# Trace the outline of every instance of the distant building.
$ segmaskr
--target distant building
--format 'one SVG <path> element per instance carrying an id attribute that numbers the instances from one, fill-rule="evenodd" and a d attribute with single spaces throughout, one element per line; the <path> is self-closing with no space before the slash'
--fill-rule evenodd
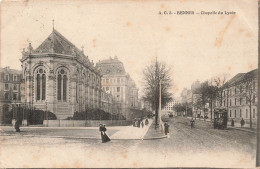
<path id="1" fill-rule="evenodd" d="M 119 61 L 117 57 L 116 56 L 113 60 L 112 58 L 105 60 L 99 61 L 96 65 L 96 66 L 100 71 L 101 69 L 102 78 L 102 82 L 101 82 L 103 90 L 107 92 L 112 94 L 113 98 L 115 101 L 115 105 L 116 113 L 122 113 L 127 119 L 131 118 L 131 114 L 130 109 L 138 109 L 138 88 L 136 88 L 135 82 L 134 82 L 126 71 L 125 71 L 123 63 Z"/>
<path id="2" fill-rule="evenodd" d="M 217 106 L 227 108 L 228 112 L 228 117 L 229 121 L 232 119 L 236 120 L 234 121 L 239 121 L 243 118 L 246 122 L 246 124 L 249 124 L 250 116 L 250 108 L 249 106 L 251 101 L 252 108 L 251 106 L 251 113 L 253 124 L 254 127 L 256 125 L 257 113 L 257 94 L 258 74 L 257 69 L 256 69 L 246 73 L 240 73 L 235 76 L 228 81 L 223 86 L 224 89 L 222 94 L 223 98 L 222 101 L 222 105 L 218 102 L 217 101 Z M 248 99 L 248 94 L 251 90 L 251 99 Z"/>
<path id="3" fill-rule="evenodd" d="M 174 111 L 174 107 L 175 105 L 180 103 L 180 101 L 176 99 L 173 99 L 173 101 L 167 103 L 162 109 L 162 113 L 166 114 L 171 113 L 175 112 Z"/>
<path id="4" fill-rule="evenodd" d="M 78 111 L 80 112 L 92 108 L 100 108 L 101 104 L 101 73 L 94 65 L 84 53 L 83 49 L 79 49 L 56 30 L 54 28 L 52 32 L 35 50 L 29 42 L 28 51 L 23 50 L 21 62 L 22 64 L 22 76 L 23 84 L 22 82 L 21 100 L 30 108 L 41 110 L 47 110 L 55 114 L 58 119 L 65 119 L 73 116 L 74 112 Z"/>
<path id="5" fill-rule="evenodd" d="M 6 68 L 0 68 L 0 124 L 4 124 L 4 121 L 5 123 L 7 119 L 6 118 L 8 112 L 12 110 L 12 108 L 14 109 L 21 105 L 21 86 L 22 72 L 19 70 L 11 69 L 8 67 L 4 67 Z M 13 114 L 14 112 L 13 116 L 17 116 L 16 112 L 14 110 Z M 17 117 L 12 117 L 15 118 Z"/>

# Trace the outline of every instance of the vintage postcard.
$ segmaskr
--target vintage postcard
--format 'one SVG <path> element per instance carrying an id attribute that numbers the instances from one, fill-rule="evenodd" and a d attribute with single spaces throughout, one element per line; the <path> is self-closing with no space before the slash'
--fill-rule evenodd
<path id="1" fill-rule="evenodd" d="M 163 167 L 186 168 L 254 168 L 260 164 L 258 148 L 260 143 L 259 129 L 258 90 L 258 0 L 252 0 L 128 0 L 124 1 L 116 0 L 1 0 L 0 91 L 0 168 L 7 168 L 127 168 L 156 168 Z"/>

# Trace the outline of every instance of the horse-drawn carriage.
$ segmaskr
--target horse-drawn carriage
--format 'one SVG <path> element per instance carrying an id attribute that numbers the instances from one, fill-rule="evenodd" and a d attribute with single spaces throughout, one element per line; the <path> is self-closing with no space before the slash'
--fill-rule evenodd
<path id="1" fill-rule="evenodd" d="M 219 108 L 217 109 L 218 108 L 214 109 L 214 129 L 223 129 L 227 127 L 227 109 L 223 108 Z"/>

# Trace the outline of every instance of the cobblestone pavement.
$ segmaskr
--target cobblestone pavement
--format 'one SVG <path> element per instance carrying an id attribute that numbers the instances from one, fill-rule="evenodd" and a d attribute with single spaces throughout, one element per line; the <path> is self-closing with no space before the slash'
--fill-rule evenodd
<path id="1" fill-rule="evenodd" d="M 232 167 L 253 168 L 255 165 L 255 150 L 256 138 L 254 134 L 242 131 L 229 129 L 227 130 L 217 130 L 212 127 L 210 123 L 200 121 L 196 121 L 194 129 L 190 129 L 189 120 L 185 118 L 176 118 L 172 119 L 167 119 L 170 126 L 170 138 L 157 140 L 112 140 L 111 142 L 103 144 L 101 140 L 57 138 L 31 137 L 24 137 L 18 134 L 14 136 L 1 136 L 0 141 L 1 167 L 164 167 L 168 166 L 177 167 Z"/>

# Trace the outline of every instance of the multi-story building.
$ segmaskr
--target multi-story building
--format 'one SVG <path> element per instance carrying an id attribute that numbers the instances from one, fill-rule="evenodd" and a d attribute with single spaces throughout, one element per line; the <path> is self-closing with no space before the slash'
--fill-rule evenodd
<path id="1" fill-rule="evenodd" d="M 120 113 L 126 117 L 127 119 L 131 118 L 131 114 L 130 109 L 133 108 L 138 108 L 138 88 L 136 88 L 134 81 L 130 78 L 129 74 L 125 71 L 123 63 L 119 61 L 117 57 L 113 58 L 115 59 L 110 58 L 110 59 L 100 61 L 96 64 L 97 68 L 101 70 L 102 78 L 102 86 L 103 90 L 112 94 L 113 98 L 115 101 L 116 113 Z"/>
<path id="2" fill-rule="evenodd" d="M 50 111 L 56 115 L 58 119 L 63 119 L 73 116 L 74 112 L 79 111 L 84 111 L 89 108 L 100 108 L 101 100 L 101 73 L 94 65 L 84 53 L 83 49 L 79 49 L 56 30 L 54 28 L 52 32 L 37 49 L 34 50 L 30 42 L 28 47 L 28 51 L 23 50 L 21 62 L 22 64 L 22 78 L 23 82 L 21 88 L 21 100 L 31 107 L 35 109 Z"/>
<path id="3" fill-rule="evenodd" d="M 180 103 L 181 102 L 177 99 L 173 99 L 173 101 L 167 103 L 162 109 L 162 113 L 166 114 L 171 113 L 175 112 L 174 111 L 174 106 Z"/>
<path id="4" fill-rule="evenodd" d="M 12 107 L 14 109 L 21 104 L 21 89 L 20 91 L 21 84 L 22 72 L 18 70 L 12 69 L 8 68 L 10 67 L 6 67 L 4 68 L 0 68 L 0 114 L 0 124 L 3 124 L 7 122 L 9 120 L 6 118 L 9 118 L 7 113 L 12 110 Z M 18 114 L 12 114 L 15 116 Z"/>
<path id="5" fill-rule="evenodd" d="M 114 111 L 114 107 L 113 107 L 115 104 L 115 102 L 111 94 L 106 92 L 107 91 L 102 90 L 101 93 L 101 109 L 112 114 L 113 114 Z"/>
<path id="6" fill-rule="evenodd" d="M 251 115 L 254 127 L 256 123 L 257 113 L 257 80 L 258 78 L 257 69 L 256 69 L 246 73 L 240 73 L 235 76 L 232 78 L 226 83 L 223 86 L 224 89 L 222 95 L 223 96 L 222 101 L 222 107 L 223 107 L 227 108 L 228 112 L 228 116 L 229 122 L 232 118 L 236 121 L 240 121 L 242 118 L 247 122 L 245 123 L 249 124 L 250 118 L 250 103 L 251 105 Z M 221 103 L 217 102 L 217 106 L 220 107 Z"/>

